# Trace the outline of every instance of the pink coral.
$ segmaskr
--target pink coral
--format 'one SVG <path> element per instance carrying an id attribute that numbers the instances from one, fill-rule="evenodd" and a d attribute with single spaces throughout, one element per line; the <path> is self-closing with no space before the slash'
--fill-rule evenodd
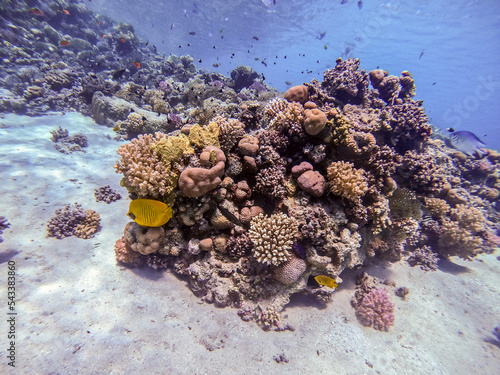
<path id="1" fill-rule="evenodd" d="M 361 303 L 356 308 L 356 317 L 366 326 L 372 326 L 376 329 L 382 331 L 388 331 L 390 326 L 394 325 L 394 304 L 390 301 L 385 289 L 380 288 L 372 291 L 365 295 Z"/>

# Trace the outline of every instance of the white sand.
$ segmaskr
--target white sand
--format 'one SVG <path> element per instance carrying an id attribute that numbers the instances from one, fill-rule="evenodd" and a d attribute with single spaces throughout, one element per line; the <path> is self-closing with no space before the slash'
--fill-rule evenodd
<path id="1" fill-rule="evenodd" d="M 128 202 L 125 189 L 119 187 L 120 176 L 113 169 L 120 143 L 106 138 L 113 131 L 75 113 L 36 118 L 8 115 L 0 121 L 1 215 L 6 216 L 11 224 L 2 236 L 5 240 L 0 246 L 0 294 L 1 298 L 0 341 L 0 374 L 315 374 L 500 374 L 500 344 L 495 345 L 491 330 L 500 323 L 500 263 L 494 255 L 479 256 L 475 262 L 464 262 L 458 259 L 443 264 L 439 271 L 426 273 L 402 263 L 368 267 L 368 273 L 411 289 L 406 301 L 392 295 L 396 308 L 395 326 L 387 333 L 360 326 L 348 301 L 354 293 L 353 273 L 343 276 L 344 282 L 327 308 L 320 310 L 304 302 L 304 298 L 296 298 L 285 311 L 296 330 L 292 332 L 264 332 L 256 324 L 242 322 L 234 309 L 218 309 L 202 303 L 190 292 L 185 283 L 171 274 L 147 269 L 130 270 L 116 265 L 113 248 L 127 221 Z M 101 214 L 103 229 L 93 239 L 85 240 L 72 237 L 61 240 L 46 237 L 46 225 L 56 209 L 74 201 Z M 7 262 L 10 257 L 17 263 L 17 310 L 16 369 L 7 366 Z M 54 149 L 49 133 L 60 125 L 71 134 L 84 133 L 89 139 L 88 152 L 63 155 Z M 94 200 L 94 189 L 108 184 L 125 198 L 109 205 Z M 272 358 L 283 353 L 290 362 L 278 363 Z"/>

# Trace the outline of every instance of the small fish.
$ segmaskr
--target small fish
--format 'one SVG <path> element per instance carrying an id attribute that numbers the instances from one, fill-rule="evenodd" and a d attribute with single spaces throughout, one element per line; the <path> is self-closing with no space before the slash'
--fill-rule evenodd
<path id="1" fill-rule="evenodd" d="M 63 8 L 63 12 L 67 15 L 70 15 L 70 12 L 68 10 L 64 9 Z"/>
<path id="2" fill-rule="evenodd" d="M 347 0 L 342 0 L 340 4 L 343 5 L 347 3 L 349 1 Z"/>
<path id="3" fill-rule="evenodd" d="M 114 80 L 119 79 L 121 78 L 126 70 L 123 68 L 117 70 L 113 73 L 112 77 Z"/>
<path id="4" fill-rule="evenodd" d="M 477 153 L 481 156 L 488 153 L 479 147 L 483 146 L 487 146 L 473 133 L 468 131 L 457 131 L 450 134 L 450 142 L 452 147 L 470 156 L 474 156 L 475 153 Z"/>
<path id="5" fill-rule="evenodd" d="M 196 32 L 192 31 L 188 33 L 190 34 L 188 35 L 196 35 Z"/>
<path id="6" fill-rule="evenodd" d="M 358 1 L 358 3 L 357 4 L 359 9 L 361 10 L 363 7 L 363 2 L 362 1 Z"/>
<path id="7" fill-rule="evenodd" d="M 420 60 L 425 53 L 425 51 L 427 50 L 423 49 L 420 54 L 419 59 Z"/>
<path id="8" fill-rule="evenodd" d="M 132 64 L 138 68 L 140 69 L 141 68 L 141 64 L 139 62 L 133 61 Z"/>
<path id="9" fill-rule="evenodd" d="M 326 286 L 332 289 L 337 289 L 338 287 L 338 285 L 335 281 L 335 280 L 327 276 L 323 275 L 319 275 L 314 278 L 318 283 L 318 284 Z"/>
<path id="10" fill-rule="evenodd" d="M 127 215 L 137 223 L 142 226 L 149 227 L 159 227 L 167 223 L 172 218 L 172 208 L 160 201 L 149 199 L 136 199 L 131 201 Z"/>
<path id="11" fill-rule="evenodd" d="M 156 55 L 157 52 L 157 49 L 155 45 L 153 45 L 153 51 Z"/>
<path id="12" fill-rule="evenodd" d="M 202 59 L 198 59 L 198 62 L 201 63 L 202 63 Z"/>
<path id="13" fill-rule="evenodd" d="M 148 40 L 145 44 L 145 46 L 148 46 L 149 42 Z"/>
<path id="14" fill-rule="evenodd" d="M 174 24 L 171 24 L 170 26 L 170 30 L 172 30 L 174 28 Z"/>
<path id="15" fill-rule="evenodd" d="M 252 38 L 257 41 L 260 39 L 256 36 L 253 36 Z"/>
<path id="16" fill-rule="evenodd" d="M 326 44 L 322 47 L 326 50 L 328 49 L 328 46 Z"/>
<path id="17" fill-rule="evenodd" d="M 70 43 L 70 41 L 65 40 L 61 40 L 60 42 L 60 46 L 68 46 Z"/>
<path id="18" fill-rule="evenodd" d="M 266 62 L 265 61 L 261 61 L 261 62 L 266 68 L 268 66 Z"/>
<path id="19" fill-rule="evenodd" d="M 219 63 L 215 63 L 211 65 L 215 68 L 217 68 L 221 65 Z"/>
<path id="20" fill-rule="evenodd" d="M 293 85 L 291 84 L 293 83 L 289 81 L 285 81 L 285 84 L 289 86 Z"/>
<path id="21" fill-rule="evenodd" d="M 321 34 L 320 32 L 318 39 L 321 40 L 326 36 L 326 32 L 322 32 Z"/>
<path id="22" fill-rule="evenodd" d="M 45 14 L 42 11 L 37 8 L 32 8 L 28 11 L 31 13 L 38 16 L 42 16 Z"/>
<path id="23" fill-rule="evenodd" d="M 122 38 L 119 40 L 123 43 L 125 43 L 125 39 L 123 38 Z"/>

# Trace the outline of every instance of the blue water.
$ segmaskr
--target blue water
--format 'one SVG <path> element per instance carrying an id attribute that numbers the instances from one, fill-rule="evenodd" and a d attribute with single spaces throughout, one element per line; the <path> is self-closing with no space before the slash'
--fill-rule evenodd
<path id="1" fill-rule="evenodd" d="M 259 0 L 172 1 L 94 0 L 88 4 L 94 10 L 133 25 L 137 34 L 164 54 L 192 54 L 199 68 L 216 71 L 226 75 L 238 65 L 248 65 L 264 75 L 268 83 L 282 91 L 287 90 L 286 80 L 295 85 L 316 78 L 321 81 L 323 71 L 334 66 L 336 57 L 356 57 L 361 59 L 361 67 L 368 71 L 379 67 L 396 76 L 406 69 L 414 76 L 417 88 L 416 99 L 422 99 L 432 124 L 441 129 L 469 130 L 476 133 L 491 148 L 500 148 L 499 120 L 500 116 L 500 2 L 496 0 L 456 0 L 452 1 L 408 0 L 383 1 L 365 0 L 360 10 L 355 0 L 340 5 L 340 0 L 309 1 L 299 0 L 277 0 L 275 6 L 267 7 Z M 321 40 L 320 33 L 327 33 Z M 221 64 L 216 69 L 212 64 Z"/>

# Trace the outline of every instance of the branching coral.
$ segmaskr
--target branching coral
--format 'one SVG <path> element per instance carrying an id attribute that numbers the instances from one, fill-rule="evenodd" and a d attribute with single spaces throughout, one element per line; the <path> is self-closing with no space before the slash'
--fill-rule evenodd
<path id="1" fill-rule="evenodd" d="M 368 74 L 363 70 L 359 69 L 360 62 L 359 59 L 352 59 L 350 58 L 344 61 L 340 57 L 336 61 L 336 67 L 325 72 L 322 87 L 325 89 L 329 96 L 334 97 L 341 101 L 342 103 L 359 104 L 363 103 L 368 92 L 369 80 Z"/>
<path id="2" fill-rule="evenodd" d="M 437 270 L 438 254 L 433 252 L 430 246 L 425 245 L 423 247 L 415 249 L 407 259 L 407 262 L 413 267 L 419 265 L 422 270 L 426 271 L 433 271 Z"/>
<path id="3" fill-rule="evenodd" d="M 268 103 L 265 108 L 265 114 L 270 120 L 267 128 L 275 130 L 280 133 L 287 129 L 292 128 L 296 124 L 302 125 L 304 121 L 304 110 L 301 104 L 294 102 L 290 103 L 285 100 L 279 98 L 275 98 Z"/>
<path id="4" fill-rule="evenodd" d="M 80 238 L 86 239 L 94 237 L 95 233 L 100 229 L 100 217 L 94 210 L 84 210 L 80 204 L 75 203 L 73 209 L 69 203 L 63 208 L 55 211 L 56 216 L 50 220 L 47 226 L 49 237 L 55 237 L 60 239 L 74 235 Z"/>
<path id="5" fill-rule="evenodd" d="M 390 326 L 394 325 L 394 305 L 390 300 L 385 289 L 381 288 L 372 291 L 365 295 L 356 309 L 356 316 L 364 326 L 373 326 L 374 329 L 382 331 L 388 331 Z"/>
<path id="6" fill-rule="evenodd" d="M 330 191 L 334 194 L 350 200 L 356 202 L 360 201 L 361 197 L 365 194 L 368 189 L 368 183 L 363 170 L 354 168 L 354 165 L 349 162 L 340 161 L 336 162 L 332 162 L 327 169 L 327 175 L 329 183 Z"/>
<path id="7" fill-rule="evenodd" d="M 121 199 L 121 195 L 111 188 L 110 185 L 107 185 L 96 189 L 94 194 L 97 202 L 103 201 L 107 203 L 108 204 L 116 201 L 120 199 Z"/>
<path id="8" fill-rule="evenodd" d="M 245 134 L 245 125 L 241 122 L 239 120 L 225 117 L 220 115 L 213 118 L 212 121 L 218 125 L 219 129 L 219 137 L 220 147 L 223 151 L 228 152 L 240 141 Z"/>
<path id="9" fill-rule="evenodd" d="M 115 166 L 116 172 L 125 174 L 122 182 L 124 186 L 133 190 L 141 197 L 149 197 L 158 198 L 166 196 L 172 192 L 174 187 L 169 179 L 169 171 L 165 166 L 151 146 L 157 144 L 161 139 L 165 137 L 165 134 L 158 132 L 154 134 L 140 135 L 129 143 L 123 145 L 118 149 L 118 153 L 121 157 L 121 162 L 117 162 Z"/>
<path id="10" fill-rule="evenodd" d="M 261 214 L 252 219 L 249 234 L 250 238 L 254 245 L 253 254 L 259 263 L 270 264 L 277 266 L 282 263 L 287 261 L 291 255 L 290 251 L 295 239 L 298 234 L 298 226 L 296 220 L 282 213 L 278 213 L 267 217 Z"/>

